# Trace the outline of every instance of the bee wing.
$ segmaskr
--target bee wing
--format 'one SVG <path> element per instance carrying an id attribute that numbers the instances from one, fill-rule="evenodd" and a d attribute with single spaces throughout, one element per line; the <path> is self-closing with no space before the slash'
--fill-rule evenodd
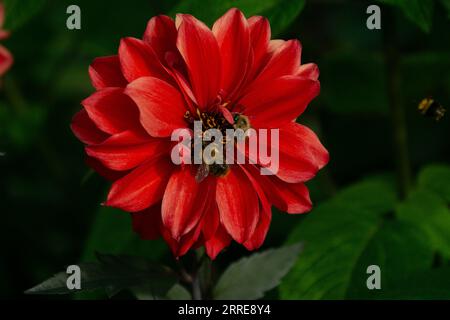
<path id="1" fill-rule="evenodd" d="M 198 183 L 202 182 L 209 174 L 209 167 L 208 165 L 203 163 L 198 168 L 195 178 Z"/>

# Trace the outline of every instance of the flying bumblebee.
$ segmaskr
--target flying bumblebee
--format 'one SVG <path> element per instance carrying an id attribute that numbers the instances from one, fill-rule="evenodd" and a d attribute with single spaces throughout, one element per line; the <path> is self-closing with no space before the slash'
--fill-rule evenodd
<path id="1" fill-rule="evenodd" d="M 419 103 L 418 107 L 418 111 L 424 116 L 434 118 L 435 121 L 439 121 L 444 117 L 446 110 L 441 104 L 432 98 L 431 97 L 429 98 L 425 98 Z"/>

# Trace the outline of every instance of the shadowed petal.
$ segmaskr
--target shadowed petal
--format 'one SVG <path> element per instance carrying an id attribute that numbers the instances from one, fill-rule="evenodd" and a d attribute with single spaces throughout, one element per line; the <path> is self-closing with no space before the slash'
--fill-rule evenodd
<path id="1" fill-rule="evenodd" d="M 152 48 L 148 44 L 141 40 L 129 37 L 122 39 L 119 48 L 119 57 L 123 73 L 128 82 L 131 82 L 141 77 L 149 77 L 147 76 L 155 77 L 169 81 L 171 80 L 169 74 L 167 73 L 158 57 Z"/>
<path id="2" fill-rule="evenodd" d="M 209 178 L 199 184 L 195 178 L 195 173 L 192 169 L 192 166 L 183 166 L 178 170 L 174 171 L 170 178 L 163 197 L 162 206 L 162 220 L 164 225 L 170 232 L 172 237 L 176 240 L 193 229 L 198 223 L 203 214 L 209 195 L 209 191 L 212 187 Z"/>
<path id="3" fill-rule="evenodd" d="M 137 129 L 141 128 L 139 121 L 139 114 L 138 109 L 132 100 L 126 95 L 124 93 L 122 88 L 106 88 L 96 92 L 81 102 L 85 108 L 89 116 L 96 125 L 103 131 L 112 134 L 119 133 L 126 130 L 133 129 Z"/>
<path id="4" fill-rule="evenodd" d="M 146 240 L 154 240 L 159 238 L 161 234 L 160 233 L 161 209 L 161 204 L 157 204 L 153 206 L 140 212 L 131 213 L 132 221 L 132 226 L 134 231 L 139 234 L 140 238 Z"/>
<path id="5" fill-rule="evenodd" d="M 177 52 L 176 44 L 177 32 L 173 19 L 167 16 L 163 15 L 159 15 L 150 19 L 148 23 L 145 31 L 143 37 L 144 42 L 148 43 L 153 49 L 159 58 L 161 62 L 165 62 L 165 54 L 169 51 L 173 52 Z"/>
<path id="6" fill-rule="evenodd" d="M 9 70 L 13 63 L 13 57 L 9 51 L 4 47 L 0 45 L 0 76 L 1 76 Z"/>
<path id="7" fill-rule="evenodd" d="M 108 87 L 126 87 L 127 82 L 122 73 L 119 58 L 118 56 L 108 56 L 106 57 L 100 57 L 95 59 L 92 63 L 89 68 L 89 73 L 91 80 L 93 86 L 98 90 Z"/>
<path id="8" fill-rule="evenodd" d="M 240 243 L 244 243 L 254 231 L 259 218 L 259 207 L 258 198 L 252 184 L 243 171 L 238 167 L 234 167 L 226 176 L 217 179 L 216 198 L 220 214 L 220 219 L 227 232 L 232 236 L 234 240 Z"/>
<path id="9" fill-rule="evenodd" d="M 97 128 L 93 121 L 90 119 L 86 110 L 82 108 L 82 110 L 76 113 L 72 120 L 71 124 L 71 128 L 76 137 L 81 141 L 86 144 L 97 144 L 102 142 L 107 139 L 109 135 Z"/>
<path id="10" fill-rule="evenodd" d="M 212 237 L 205 242 L 205 247 L 207 255 L 213 260 L 214 260 L 217 256 L 225 247 L 229 246 L 232 239 L 230 235 L 227 232 L 225 228 L 221 225 L 219 225 L 216 231 Z"/>

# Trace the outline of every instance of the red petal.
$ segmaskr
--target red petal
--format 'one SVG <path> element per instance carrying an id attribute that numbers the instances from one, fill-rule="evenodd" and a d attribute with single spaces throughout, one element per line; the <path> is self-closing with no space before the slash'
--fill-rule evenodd
<path id="1" fill-rule="evenodd" d="M 203 237 L 206 241 L 213 237 L 217 230 L 219 226 L 220 218 L 216 200 L 215 195 L 215 191 L 212 187 L 210 191 L 209 200 L 210 200 L 205 209 L 204 215 L 202 219 L 204 220 L 204 224 L 202 232 Z"/>
<path id="2" fill-rule="evenodd" d="M 155 77 L 170 81 L 170 77 L 152 48 L 146 43 L 141 40 L 134 38 L 125 38 L 121 40 L 119 48 L 119 56 L 124 76 L 130 82 L 139 78 L 148 76 Z"/>
<path id="3" fill-rule="evenodd" d="M 165 54 L 169 51 L 173 52 L 177 52 L 176 44 L 177 32 L 173 19 L 167 16 L 163 15 L 159 15 L 150 19 L 148 23 L 145 31 L 143 37 L 144 42 L 148 43 L 152 47 L 154 51 L 159 57 L 160 61 L 165 62 Z"/>
<path id="4" fill-rule="evenodd" d="M 248 90 L 261 90 L 261 85 L 265 83 L 270 82 L 277 78 L 287 75 L 294 75 L 300 65 L 301 47 L 299 40 L 288 40 L 290 41 L 275 42 L 271 41 L 274 52 L 270 54 L 270 58 L 266 64 L 253 82 Z"/>
<path id="5" fill-rule="evenodd" d="M 248 19 L 251 35 L 251 42 L 253 50 L 254 58 L 253 65 L 252 70 L 253 68 L 252 74 L 256 74 L 257 72 L 261 70 L 263 61 L 266 56 L 268 51 L 271 34 L 270 24 L 267 18 L 259 16 L 255 16 Z"/>
<path id="6" fill-rule="evenodd" d="M 190 15 L 177 15 L 177 24 L 179 24 L 177 42 L 177 46 L 187 66 L 189 76 L 195 97 L 200 107 L 204 109 L 211 105 L 216 98 L 219 91 L 221 75 L 221 65 L 219 48 L 216 40 L 210 29 L 205 25 Z"/>
<path id="7" fill-rule="evenodd" d="M 214 260 L 221 251 L 230 244 L 232 238 L 230 236 L 222 225 L 219 225 L 216 232 L 215 232 L 214 236 L 205 242 L 205 247 L 207 255 L 213 260 Z"/>
<path id="8" fill-rule="evenodd" d="M 71 128 L 76 137 L 81 141 L 86 144 L 97 144 L 102 142 L 108 138 L 108 134 L 98 129 L 91 119 L 89 117 L 85 109 L 83 109 L 76 113 L 72 120 L 71 124 Z"/>
<path id="9" fill-rule="evenodd" d="M 141 211 L 161 201 L 164 191 L 173 168 L 169 158 L 164 157 L 160 157 L 135 169 L 130 173 L 113 184 L 109 193 L 106 205 L 122 209 L 129 212 L 134 212 Z"/>
<path id="10" fill-rule="evenodd" d="M 229 234 L 239 243 L 244 243 L 254 231 L 259 217 L 259 207 L 258 198 L 252 184 L 243 171 L 238 167 L 234 167 L 226 176 L 217 179 L 216 198 L 220 214 L 221 221 Z"/>
<path id="11" fill-rule="evenodd" d="M 172 237 L 176 240 L 190 231 L 197 225 L 199 220 L 204 213 L 205 206 L 209 197 L 209 191 L 212 187 L 209 178 L 199 184 L 195 178 L 195 174 L 192 170 L 192 166 L 182 166 L 180 169 L 175 171 L 170 178 L 166 189 L 164 195 L 162 203 L 162 220 L 164 225 L 170 232 Z"/>
<path id="12" fill-rule="evenodd" d="M 315 176 L 317 172 L 327 164 L 329 160 L 329 156 L 328 152 L 321 143 L 315 133 L 305 126 L 295 123 L 291 123 L 285 126 L 280 130 L 279 169 L 276 175 L 281 179 L 290 183 L 296 183 L 308 181 Z"/>
<path id="13" fill-rule="evenodd" d="M 148 160 L 169 152 L 171 144 L 168 141 L 160 139 L 155 139 L 150 137 L 137 134 L 132 131 L 124 131 L 124 132 L 116 134 L 112 136 L 101 144 L 86 147 L 86 152 L 88 155 L 98 159 L 107 167 L 111 169 L 120 171 L 125 170 L 129 170 Z"/>
<path id="14" fill-rule="evenodd" d="M 239 87 L 245 76 L 249 60 L 250 48 L 250 32 L 248 24 L 242 12 L 235 8 L 232 8 L 220 18 L 215 23 L 212 29 L 220 49 L 222 70 L 221 87 L 225 92 L 228 97 Z"/>
<path id="15" fill-rule="evenodd" d="M 247 241 L 242 244 L 249 250 L 254 250 L 260 247 L 263 243 L 268 232 L 271 220 L 272 215 L 271 210 L 271 206 L 264 192 L 262 186 L 258 182 L 248 171 L 241 167 L 246 174 L 258 196 L 259 200 L 259 219 L 256 227 L 254 231 Z"/>
<path id="16" fill-rule="evenodd" d="M 177 241 L 171 237 L 170 231 L 161 224 L 161 233 L 167 243 L 171 249 L 175 257 L 179 257 L 187 253 L 189 249 L 197 244 L 200 236 L 203 225 L 203 221 L 201 219 L 195 228 L 188 233 L 183 236 Z"/>
<path id="17" fill-rule="evenodd" d="M 298 214 L 307 212 L 311 210 L 312 204 L 307 187 L 302 183 L 288 183 L 281 180 L 275 176 L 271 176 L 261 175 L 259 169 L 253 166 L 249 170 L 255 179 L 264 190 L 265 194 L 269 201 L 272 204 L 282 211 L 293 214 Z"/>
<path id="18" fill-rule="evenodd" d="M 175 129 L 186 127 L 186 122 L 184 118 L 186 107 L 182 96 L 179 91 L 166 82 L 156 78 L 148 77 L 135 80 L 127 86 L 125 93 L 131 97 L 138 106 L 140 113 L 140 120 L 142 125 L 147 131 L 151 135 L 155 137 L 166 137 L 171 135 Z"/>
<path id="19" fill-rule="evenodd" d="M 13 63 L 13 58 L 10 52 L 4 47 L 0 45 L 0 77 L 9 70 L 9 69 Z"/>
<path id="20" fill-rule="evenodd" d="M 238 103 L 244 107 L 244 113 L 250 117 L 251 125 L 256 128 L 277 128 L 288 122 L 290 122 L 297 117 L 304 111 L 311 100 L 319 94 L 320 88 L 320 82 L 304 78 L 292 76 L 285 76 L 265 83 L 259 87 L 245 95 Z"/>
<path id="21" fill-rule="evenodd" d="M 85 108 L 89 116 L 96 125 L 103 131 L 112 134 L 118 133 L 130 129 L 140 129 L 138 109 L 132 100 L 128 96 L 124 94 L 122 88 L 106 88 L 96 92 L 86 99 L 82 101 L 82 104 Z"/>
<path id="22" fill-rule="evenodd" d="M 157 204 L 141 212 L 131 213 L 133 230 L 138 233 L 141 238 L 145 240 L 154 240 L 160 237 L 160 232 L 161 210 L 161 204 Z"/>
<path id="23" fill-rule="evenodd" d="M 89 68 L 89 73 L 91 80 L 93 86 L 98 90 L 102 89 L 106 87 L 126 87 L 127 82 L 122 73 L 120 63 L 118 56 L 109 56 L 97 58 L 93 61 Z"/>
<path id="24" fill-rule="evenodd" d="M 296 76 L 302 77 L 314 80 L 318 80 L 319 76 L 319 70 L 317 65 L 313 63 L 310 63 L 302 65 L 297 69 Z"/>

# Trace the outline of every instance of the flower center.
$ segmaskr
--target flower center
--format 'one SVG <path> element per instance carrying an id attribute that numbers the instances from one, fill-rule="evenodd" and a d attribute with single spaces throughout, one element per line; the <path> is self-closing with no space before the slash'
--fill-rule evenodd
<path id="1" fill-rule="evenodd" d="M 222 152 L 221 162 L 212 162 L 205 159 L 203 152 L 201 156 L 202 162 L 198 167 L 196 175 L 197 182 L 201 182 L 210 174 L 216 177 L 222 177 L 227 175 L 230 169 L 230 165 L 225 163 L 226 155 L 226 149 L 225 144 L 229 143 L 233 143 L 236 138 L 230 139 L 227 134 L 229 130 L 233 131 L 239 129 L 244 132 L 250 127 L 249 118 L 239 113 L 229 113 L 229 117 L 224 116 L 223 112 L 219 110 L 216 111 L 202 112 L 197 108 L 194 115 L 189 110 L 185 113 L 184 117 L 196 135 L 200 135 L 200 139 L 202 146 L 201 151 L 208 149 L 208 154 L 213 157 Z M 201 123 L 201 133 L 195 132 L 194 123 L 197 121 Z M 220 141 L 216 141 L 217 137 L 210 132 L 219 130 L 220 134 Z M 191 153 L 195 158 L 195 153 L 194 142 L 191 146 L 192 152 Z"/>

